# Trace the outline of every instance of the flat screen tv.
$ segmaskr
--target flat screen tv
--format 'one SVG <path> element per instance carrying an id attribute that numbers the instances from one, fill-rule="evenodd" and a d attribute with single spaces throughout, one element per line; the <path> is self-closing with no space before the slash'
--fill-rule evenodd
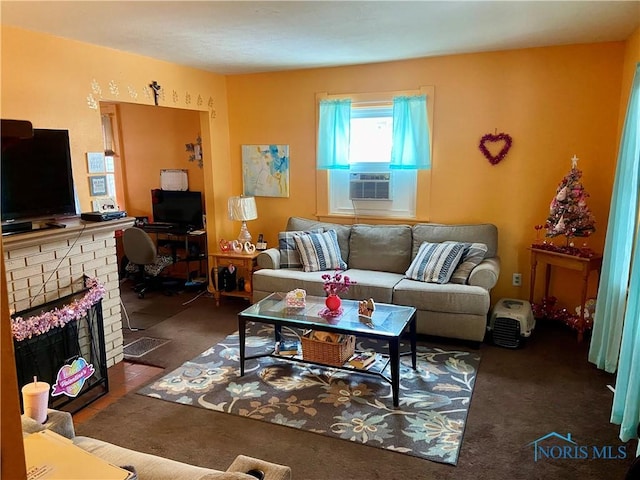
<path id="1" fill-rule="evenodd" d="M 12 142 L 2 149 L 0 160 L 0 199 L 2 224 L 8 224 L 16 221 L 50 218 L 58 218 L 77 214 L 73 182 L 69 138 L 69 130 L 33 129 L 33 137 Z"/>
<path id="2" fill-rule="evenodd" d="M 169 223 L 190 229 L 201 229 L 203 226 L 203 215 L 202 196 L 201 192 L 189 191 L 173 191 L 167 190 L 155 189 L 151 191 L 153 220 L 154 222 Z"/>

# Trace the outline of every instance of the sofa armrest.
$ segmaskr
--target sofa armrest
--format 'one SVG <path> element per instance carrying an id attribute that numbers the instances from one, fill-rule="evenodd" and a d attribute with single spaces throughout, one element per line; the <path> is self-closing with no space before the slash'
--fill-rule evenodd
<path id="1" fill-rule="evenodd" d="M 500 259 L 497 257 L 486 258 L 478 265 L 473 269 L 469 277 L 468 282 L 469 285 L 479 286 L 489 291 L 495 286 L 498 280 L 500 272 Z"/>
<path id="2" fill-rule="evenodd" d="M 257 263 L 258 267 L 262 268 L 273 269 L 280 269 L 280 253 L 279 249 L 275 248 L 269 248 L 258 255 L 257 259 Z"/>
<path id="3" fill-rule="evenodd" d="M 72 416 L 67 412 L 49 409 L 47 411 L 47 420 L 42 424 L 31 418 L 23 414 L 21 417 L 22 429 L 23 433 L 29 434 L 38 432 L 46 429 L 52 431 L 69 439 L 73 439 L 75 437 L 75 433 Z"/>
<path id="4" fill-rule="evenodd" d="M 226 471 L 229 472 L 241 472 L 245 473 L 251 470 L 258 470 L 264 472 L 264 480 L 291 480 L 291 471 L 290 467 L 277 464 L 239 454 Z"/>

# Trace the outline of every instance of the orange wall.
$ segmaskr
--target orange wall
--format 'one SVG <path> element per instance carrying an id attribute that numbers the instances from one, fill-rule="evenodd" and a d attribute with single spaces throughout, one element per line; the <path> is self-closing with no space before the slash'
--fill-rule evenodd
<path id="1" fill-rule="evenodd" d="M 235 236 L 238 226 L 226 218 L 226 198 L 242 191 L 240 148 L 242 144 L 279 143 L 291 145 L 290 199 L 258 197 L 259 219 L 250 223 L 251 232 L 263 232 L 272 246 L 290 214 L 310 217 L 323 210 L 317 202 L 322 182 L 315 169 L 315 93 L 369 92 L 414 89 L 422 85 L 435 86 L 432 187 L 427 198 L 431 212 L 421 214 L 419 220 L 448 223 L 469 222 L 492 222 L 498 226 L 503 272 L 493 297 L 528 297 L 529 246 L 535 235 L 533 226 L 544 221 L 557 185 L 568 171 L 572 154 L 579 155 L 584 184 L 591 197 L 588 202 L 596 217 L 598 230 L 588 244 L 599 250 L 603 246 L 618 143 L 618 129 L 625 60 L 630 41 L 438 57 L 379 64 L 225 77 L 143 57 L 5 26 L 2 30 L 2 117 L 32 120 L 35 127 L 68 128 L 71 134 L 75 178 L 84 211 L 90 209 L 85 154 L 102 146 L 99 111 L 90 107 L 91 100 L 152 105 L 153 99 L 145 94 L 145 86 L 154 79 L 166 89 L 160 105 L 197 111 L 203 128 L 203 148 L 211 160 L 203 168 L 210 251 L 216 249 L 218 238 Z M 515 142 L 505 161 L 492 167 L 476 149 L 480 136 L 496 130 L 509 133 Z M 511 287 L 511 273 L 523 272 L 524 287 Z M 578 278 L 560 275 L 555 284 L 571 283 Z M 422 178 L 421 189 L 428 187 Z"/>
<path id="2" fill-rule="evenodd" d="M 425 85 L 435 86 L 432 186 L 430 194 L 431 212 L 418 220 L 446 223 L 491 222 L 499 227 L 499 253 L 502 259 L 502 275 L 492 297 L 528 297 L 529 254 L 527 248 L 535 238 L 534 225 L 544 223 L 558 183 L 570 169 L 572 155 L 577 153 L 585 187 L 590 194 L 589 205 L 596 216 L 598 231 L 589 241 L 590 247 L 602 249 L 616 159 L 618 114 L 625 42 L 617 42 L 438 57 L 368 65 L 234 76 L 228 78 L 230 145 L 233 191 L 241 192 L 241 144 L 281 143 L 290 145 L 290 199 L 258 198 L 259 219 L 250 223 L 251 232 L 264 232 L 269 243 L 273 246 L 289 215 L 312 217 L 322 211 L 315 167 L 315 93 L 375 92 L 410 89 Z M 513 136 L 513 146 L 503 163 L 491 167 L 476 147 L 481 136 L 496 130 Z M 575 290 L 562 285 L 579 279 L 569 274 L 555 277 L 555 292 Z M 511 277 L 514 272 L 523 272 L 523 287 L 511 287 Z"/>
<path id="3" fill-rule="evenodd" d="M 209 238 L 214 238 L 237 227 L 227 220 L 226 201 L 230 195 L 226 80 L 224 76 L 153 59 L 17 28 L 3 26 L 1 30 L 1 117 L 30 120 L 35 128 L 63 128 L 69 130 L 75 183 L 83 211 L 91 211 L 85 152 L 100 151 L 103 147 L 99 101 L 148 105 L 155 109 L 148 85 L 155 79 L 163 88 L 164 92 L 159 101 L 160 106 L 190 110 L 200 118 L 205 159 L 203 174 Z M 184 132 L 186 138 L 179 137 L 179 144 L 193 142 L 198 131 L 194 128 Z M 157 178 L 156 172 L 145 172 L 151 178 Z M 179 152 L 180 158 L 187 159 L 186 152 Z"/>
<path id="4" fill-rule="evenodd" d="M 189 161 L 190 153 L 186 151 L 185 144 L 194 143 L 201 130 L 198 111 L 181 109 L 130 104 L 119 104 L 119 116 L 121 125 L 124 161 L 124 171 L 126 190 L 125 197 L 127 213 L 132 216 L 148 216 L 151 220 L 152 214 L 150 189 L 160 188 L 160 169 L 188 169 L 189 190 L 204 192 L 204 178 L 203 169 L 198 166 L 198 162 Z"/>
<path id="5" fill-rule="evenodd" d="M 628 104 L 630 92 L 637 66 L 640 61 L 640 28 L 639 26 L 629 38 L 626 43 L 623 68 L 622 90 L 621 97 L 619 115 L 619 131 L 622 132 Z"/>

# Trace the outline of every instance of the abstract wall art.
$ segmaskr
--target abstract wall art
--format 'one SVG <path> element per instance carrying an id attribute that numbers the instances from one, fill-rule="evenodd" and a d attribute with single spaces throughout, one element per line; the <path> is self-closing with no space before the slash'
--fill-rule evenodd
<path id="1" fill-rule="evenodd" d="M 289 197 L 289 145 L 242 145 L 243 195 L 248 196 Z"/>

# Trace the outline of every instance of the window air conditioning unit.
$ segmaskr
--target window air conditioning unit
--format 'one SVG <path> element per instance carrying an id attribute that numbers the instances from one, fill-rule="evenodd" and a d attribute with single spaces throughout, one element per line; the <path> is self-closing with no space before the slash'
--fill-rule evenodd
<path id="1" fill-rule="evenodd" d="M 391 200 L 391 192 L 390 185 L 391 181 L 389 172 L 384 173 L 350 173 L 350 178 L 349 182 L 350 194 L 349 198 L 352 200 Z"/>

